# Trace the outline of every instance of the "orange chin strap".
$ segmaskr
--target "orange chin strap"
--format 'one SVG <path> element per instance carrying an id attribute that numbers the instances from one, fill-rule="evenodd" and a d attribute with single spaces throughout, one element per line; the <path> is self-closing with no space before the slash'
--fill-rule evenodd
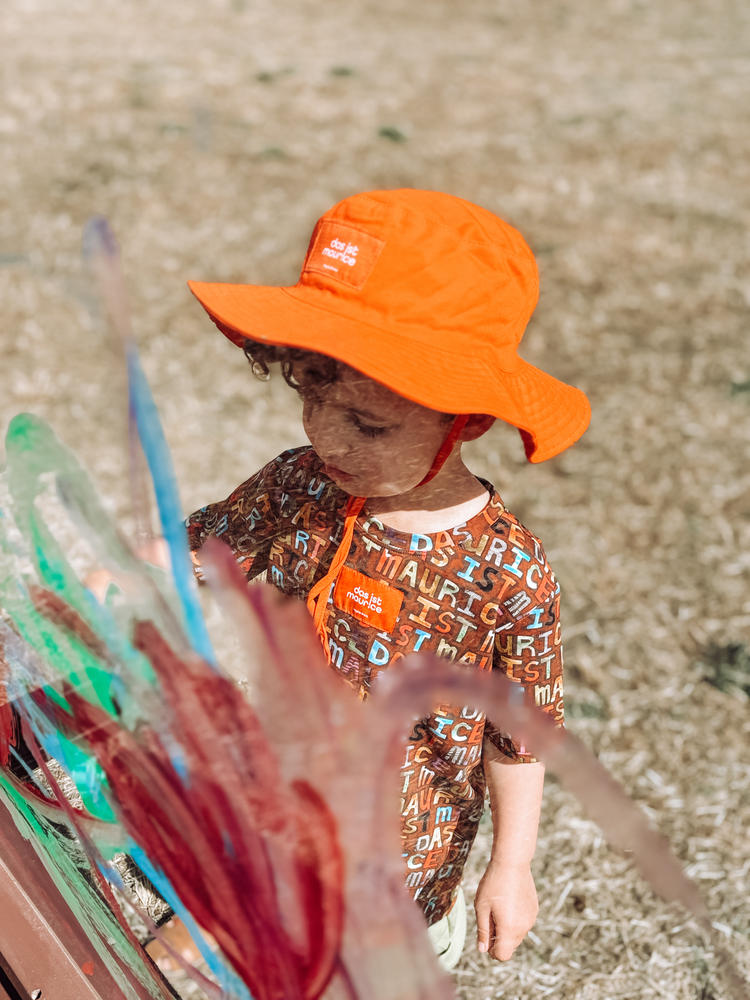
<path id="1" fill-rule="evenodd" d="M 456 416 L 453 421 L 451 427 L 435 457 L 431 466 L 424 478 L 420 482 L 417 488 L 426 484 L 432 480 L 442 468 L 469 420 L 469 414 L 462 414 Z"/>
<path id="2" fill-rule="evenodd" d="M 365 504 L 367 498 L 363 497 L 350 496 L 346 507 L 343 536 L 335 553 L 331 565 L 326 573 L 309 591 L 306 603 L 327 658 L 330 664 L 330 653 L 327 631 L 324 624 L 324 618 L 330 592 L 349 554 L 357 519 Z M 415 488 L 421 487 L 431 481 L 438 473 L 451 453 L 470 416 L 462 414 L 455 417 L 450 429 L 435 457 L 429 470 Z"/>

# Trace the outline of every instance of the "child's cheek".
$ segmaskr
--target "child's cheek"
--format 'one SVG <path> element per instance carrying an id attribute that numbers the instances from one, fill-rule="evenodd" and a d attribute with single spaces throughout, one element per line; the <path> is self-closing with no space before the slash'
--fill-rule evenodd
<path id="1" fill-rule="evenodd" d="M 369 447 L 366 455 L 367 463 L 373 472 L 377 471 L 381 476 L 390 479 L 398 477 L 403 471 L 403 461 L 398 451 L 385 442 L 378 440 Z"/>

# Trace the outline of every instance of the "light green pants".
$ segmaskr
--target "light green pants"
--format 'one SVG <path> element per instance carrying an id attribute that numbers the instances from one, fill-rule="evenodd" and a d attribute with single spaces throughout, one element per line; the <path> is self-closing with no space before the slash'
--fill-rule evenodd
<path id="1" fill-rule="evenodd" d="M 440 963 L 444 969 L 449 970 L 455 967 L 461 956 L 465 942 L 467 925 L 466 903 L 463 890 L 459 885 L 452 907 L 439 921 L 428 927 L 428 935 Z"/>

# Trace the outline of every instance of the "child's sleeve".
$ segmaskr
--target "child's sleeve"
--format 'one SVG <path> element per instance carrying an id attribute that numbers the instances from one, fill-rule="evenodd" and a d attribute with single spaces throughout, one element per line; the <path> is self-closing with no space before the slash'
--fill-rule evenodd
<path id="1" fill-rule="evenodd" d="M 501 605 L 493 653 L 493 669 L 501 670 L 522 688 L 524 697 L 554 719 L 558 726 L 564 725 L 563 690 L 563 657 L 559 611 L 560 607 L 559 584 L 545 560 L 528 564 L 529 568 Z M 484 736 L 504 755 L 516 762 L 533 762 L 534 758 L 522 745 L 487 719 Z"/>
<path id="2" fill-rule="evenodd" d="M 280 529 L 279 502 L 281 487 L 277 476 L 278 460 L 274 460 L 233 491 L 225 500 L 210 504 L 196 511 L 187 518 L 186 525 L 189 545 L 198 579 L 203 580 L 200 562 L 200 549 L 209 537 L 215 537 L 225 542 L 232 550 L 240 568 L 249 580 L 257 576 L 266 569 L 271 544 Z"/>

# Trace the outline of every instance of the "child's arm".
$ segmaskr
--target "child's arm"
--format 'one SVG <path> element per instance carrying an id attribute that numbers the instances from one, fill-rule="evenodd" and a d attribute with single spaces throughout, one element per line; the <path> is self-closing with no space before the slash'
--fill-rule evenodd
<path id="1" fill-rule="evenodd" d="M 485 740 L 483 750 L 483 765 L 489 793 L 493 826 L 493 841 L 490 861 L 477 889 L 475 901 L 478 935 L 478 949 L 499 960 L 508 960 L 535 922 L 538 910 L 537 894 L 530 866 L 535 851 L 543 790 L 544 766 L 540 763 L 514 763 L 501 753 L 489 740 Z"/>

